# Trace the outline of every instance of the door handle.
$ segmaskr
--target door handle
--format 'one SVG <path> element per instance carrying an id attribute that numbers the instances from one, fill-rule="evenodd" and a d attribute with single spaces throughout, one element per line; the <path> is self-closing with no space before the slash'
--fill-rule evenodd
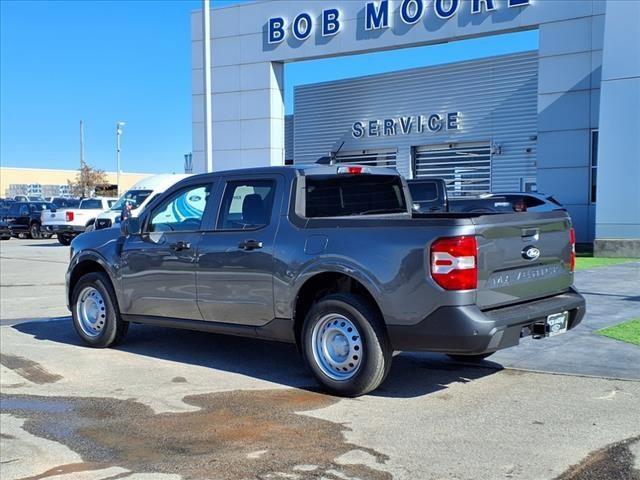
<path id="1" fill-rule="evenodd" d="M 256 249 L 259 249 L 263 247 L 263 243 L 261 241 L 253 240 L 248 240 L 241 242 L 238 246 L 238 248 L 248 251 Z"/>
<path id="2" fill-rule="evenodd" d="M 178 242 L 170 244 L 169 247 L 172 251 L 178 251 L 187 250 L 191 248 L 191 244 L 189 242 L 183 241 L 178 241 Z"/>

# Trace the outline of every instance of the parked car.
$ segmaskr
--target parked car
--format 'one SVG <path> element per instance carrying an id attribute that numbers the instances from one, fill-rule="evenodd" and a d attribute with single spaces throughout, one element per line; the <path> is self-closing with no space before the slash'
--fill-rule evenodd
<path id="1" fill-rule="evenodd" d="M 44 200 L 55 205 L 57 209 L 73 208 L 77 208 L 79 206 L 81 199 L 71 198 L 73 197 L 46 197 Z"/>
<path id="2" fill-rule="evenodd" d="M 479 195 L 461 196 L 452 196 L 447 193 L 446 182 L 442 179 L 432 178 L 434 179 L 416 179 L 407 181 L 411 194 L 415 211 L 422 213 L 451 212 L 480 213 L 501 212 L 505 213 L 531 211 L 543 211 L 564 210 L 563 206 L 552 196 L 538 193 L 522 192 L 488 193 Z"/>
<path id="3" fill-rule="evenodd" d="M 131 322 L 264 338 L 297 344 L 312 373 L 328 392 L 354 397 L 376 389 L 390 370 L 393 350 L 425 350 L 481 359 L 501 349 L 517 345 L 522 337 L 544 338 L 578 326 L 585 312 L 585 299 L 573 288 L 574 234 L 566 211 L 479 214 L 475 213 L 419 214 L 412 211 L 406 182 L 394 170 L 359 166 L 298 166 L 248 169 L 193 176 L 173 186 L 150 203 L 138 218 L 125 219 L 121 227 L 94 231 L 77 237 L 72 243 L 70 263 L 66 277 L 68 303 L 77 333 L 89 346 L 108 347 L 122 340 Z"/>
<path id="4" fill-rule="evenodd" d="M 4 199 L 0 200 L 0 220 L 4 218 L 7 214 L 10 206 L 14 203 L 15 203 L 15 200 L 9 199 Z"/>
<path id="5" fill-rule="evenodd" d="M 115 204 L 117 200 L 115 198 L 101 197 L 83 199 L 77 208 L 46 211 L 42 213 L 42 223 L 46 231 L 51 234 L 56 234 L 60 244 L 65 245 L 69 245 L 74 237 L 92 228 L 97 216 Z"/>
<path id="6" fill-rule="evenodd" d="M 189 176 L 185 174 L 159 174 L 142 180 L 136 183 L 131 189 L 124 193 L 112 207 L 98 216 L 96 220 L 95 227 L 96 230 L 112 227 L 119 223 L 124 204 L 128 202 L 132 205 L 131 215 L 135 217 L 142 211 L 149 202 L 177 182 Z"/>
<path id="7" fill-rule="evenodd" d="M 45 202 L 27 202 L 19 201 L 12 204 L 5 215 L 4 220 L 8 223 L 12 236 L 23 237 L 27 237 L 37 239 L 44 237 L 50 238 L 51 234 L 42 232 L 41 227 L 41 218 L 42 212 L 51 210 L 55 208 L 52 204 Z"/>
<path id="8" fill-rule="evenodd" d="M 11 237 L 11 232 L 7 223 L 6 221 L 0 220 L 0 240 L 9 240 Z"/>

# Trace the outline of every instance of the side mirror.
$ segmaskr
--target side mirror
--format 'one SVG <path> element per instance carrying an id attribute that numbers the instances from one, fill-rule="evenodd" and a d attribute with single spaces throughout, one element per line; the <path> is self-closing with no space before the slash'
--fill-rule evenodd
<path id="1" fill-rule="evenodd" d="M 137 235 L 141 233 L 141 228 L 140 219 L 137 217 L 132 217 L 125 220 L 120 223 L 121 234 L 125 236 L 130 235 Z"/>

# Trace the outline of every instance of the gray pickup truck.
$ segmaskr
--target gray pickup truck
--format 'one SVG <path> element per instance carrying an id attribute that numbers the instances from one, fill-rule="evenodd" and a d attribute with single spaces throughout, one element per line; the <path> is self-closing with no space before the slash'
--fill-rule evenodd
<path id="1" fill-rule="evenodd" d="M 262 338 L 296 344 L 315 377 L 329 392 L 353 397 L 375 390 L 389 372 L 393 350 L 431 351 L 474 360 L 519 343 L 522 337 L 544 338 L 576 327 L 585 314 L 585 299 L 573 288 L 574 234 L 566 211 L 503 214 L 465 213 L 414 214 L 407 184 L 394 170 L 359 166 L 319 166 L 315 165 L 240 170 L 193 176 L 178 183 L 150 203 L 139 218 L 128 219 L 119 229 L 106 229 L 83 234 L 71 243 L 71 260 L 66 277 L 68 303 L 78 335 L 92 347 L 108 347 L 122 340 L 131 322 Z"/>

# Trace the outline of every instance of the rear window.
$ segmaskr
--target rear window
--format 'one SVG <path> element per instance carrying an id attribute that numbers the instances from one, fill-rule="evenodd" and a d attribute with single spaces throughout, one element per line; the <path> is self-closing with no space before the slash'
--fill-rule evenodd
<path id="1" fill-rule="evenodd" d="M 417 202 L 430 202 L 438 200 L 438 191 L 437 186 L 435 182 L 425 182 L 423 183 L 409 183 L 409 187 L 411 194 L 413 200 Z"/>
<path id="2" fill-rule="evenodd" d="M 85 199 L 87 200 L 82 200 L 80 204 L 80 209 L 101 209 L 102 207 L 102 201 L 98 199 Z"/>
<path id="3" fill-rule="evenodd" d="M 389 213 L 402 213 L 407 211 L 404 192 L 400 177 L 396 175 L 353 175 L 335 176 L 312 176 L 306 177 L 306 217 L 329 217 L 384 214 Z"/>

